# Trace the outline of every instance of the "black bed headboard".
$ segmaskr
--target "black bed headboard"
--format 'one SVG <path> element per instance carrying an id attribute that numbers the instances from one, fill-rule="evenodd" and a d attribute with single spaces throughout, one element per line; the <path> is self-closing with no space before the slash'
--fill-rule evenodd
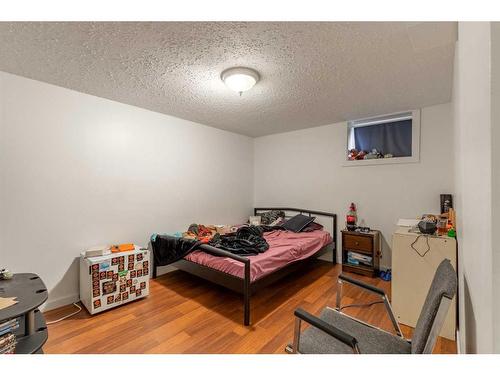
<path id="1" fill-rule="evenodd" d="M 336 246 L 337 242 L 337 215 L 333 213 L 313 210 L 305 209 L 294 208 L 276 207 L 269 208 L 265 207 L 260 207 L 258 208 L 254 208 L 254 215 L 257 216 L 258 212 L 268 211 L 275 210 L 294 212 L 310 216 L 314 215 L 317 216 L 321 216 L 328 217 L 332 219 L 332 231 L 331 235 Z"/>

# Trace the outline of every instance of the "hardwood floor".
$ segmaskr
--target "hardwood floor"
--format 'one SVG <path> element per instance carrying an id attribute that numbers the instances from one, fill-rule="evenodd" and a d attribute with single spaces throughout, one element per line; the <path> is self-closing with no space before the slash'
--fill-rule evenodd
<path id="1" fill-rule="evenodd" d="M 175 271 L 151 281 L 149 297 L 91 317 L 84 309 L 78 314 L 66 320 L 49 326 L 49 339 L 43 350 L 47 353 L 284 353 L 284 346 L 292 340 L 293 324 L 293 311 L 299 306 L 314 314 L 318 314 L 326 305 L 335 306 L 336 278 L 341 270 L 341 266 L 318 260 L 300 271 L 287 277 L 252 297 L 252 327 L 242 326 L 242 296 L 194 277 L 181 271 Z M 344 309 L 347 313 L 387 330 L 391 330 L 391 324 L 381 303 L 369 307 Z M 342 304 L 374 302 L 378 297 L 350 286 L 345 286 Z M 439 337 L 435 350 L 436 353 L 456 353 L 456 343 Z M 57 319 L 75 310 L 75 306 L 67 306 L 45 313 L 47 321 Z M 390 292 L 390 282 L 350 274 L 386 290 Z M 411 336 L 411 328 L 403 327 L 405 336 Z"/>

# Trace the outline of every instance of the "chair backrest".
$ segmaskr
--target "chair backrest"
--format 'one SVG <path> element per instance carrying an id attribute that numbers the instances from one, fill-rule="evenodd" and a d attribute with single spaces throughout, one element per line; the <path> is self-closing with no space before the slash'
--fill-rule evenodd
<path id="1" fill-rule="evenodd" d="M 437 269 L 432 282 L 414 331 L 411 350 L 412 354 L 420 354 L 429 351 L 431 351 L 443 323 L 447 311 L 451 300 L 455 295 L 457 288 L 457 278 L 456 273 L 449 260 L 445 259 L 440 264 Z M 433 340 L 429 346 L 429 340 Z"/>

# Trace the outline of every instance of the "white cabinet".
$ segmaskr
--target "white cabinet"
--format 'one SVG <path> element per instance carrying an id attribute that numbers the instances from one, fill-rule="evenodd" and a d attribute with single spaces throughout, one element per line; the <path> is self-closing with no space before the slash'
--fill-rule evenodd
<path id="1" fill-rule="evenodd" d="M 399 322 L 408 326 L 415 327 L 436 269 L 443 259 L 449 259 L 456 271 L 457 258 L 456 260 L 457 248 L 456 239 L 445 236 L 427 236 L 409 232 L 408 227 L 398 227 L 392 238 L 392 306 Z M 450 307 L 440 335 L 448 339 L 455 340 L 456 320 L 456 296 Z"/>
<path id="2" fill-rule="evenodd" d="M 104 256 L 85 258 L 84 253 L 81 254 L 80 261 L 80 299 L 91 315 L 149 295 L 149 274 L 150 260 L 149 251 L 137 248 L 132 251 L 114 253 Z"/>

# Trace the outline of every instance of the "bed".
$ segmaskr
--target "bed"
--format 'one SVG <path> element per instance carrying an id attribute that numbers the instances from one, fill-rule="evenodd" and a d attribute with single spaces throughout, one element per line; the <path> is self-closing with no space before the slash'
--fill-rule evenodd
<path id="1" fill-rule="evenodd" d="M 264 211 L 279 210 L 284 211 L 288 217 L 299 213 L 310 216 L 315 216 L 317 221 L 322 219 L 328 221 L 331 227 L 324 226 L 323 230 L 297 233 L 286 231 L 273 231 L 264 233 L 264 237 L 270 246 L 266 252 L 253 256 L 242 256 L 205 244 L 200 245 L 199 249 L 189 254 L 182 259 L 172 264 L 176 268 L 237 292 L 243 294 L 244 312 L 243 323 L 250 326 L 250 299 L 252 294 L 302 267 L 310 261 L 332 250 L 332 263 L 336 264 L 336 235 L 337 229 L 336 214 L 325 212 L 292 208 L 254 208 L 254 216 Z M 152 275 L 154 279 L 157 275 L 157 267 L 153 260 L 153 265 Z"/>

